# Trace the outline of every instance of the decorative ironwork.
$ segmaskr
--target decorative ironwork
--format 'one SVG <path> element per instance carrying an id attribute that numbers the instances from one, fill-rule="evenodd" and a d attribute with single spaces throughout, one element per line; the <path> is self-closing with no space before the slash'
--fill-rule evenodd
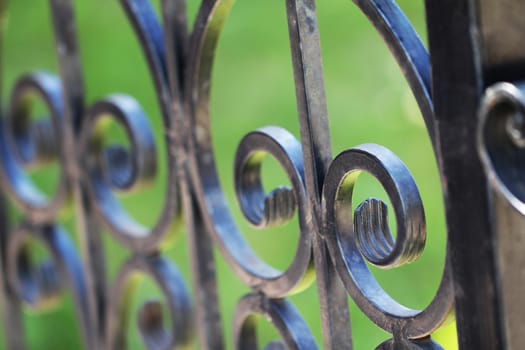
<path id="1" fill-rule="evenodd" d="M 159 19 L 148 0 L 120 0 L 146 58 L 161 112 L 166 152 L 158 152 L 148 117 L 132 96 L 110 95 L 85 108 L 81 62 L 79 58 L 72 1 L 50 0 L 60 75 L 36 72 L 21 77 L 12 88 L 8 107 L 3 109 L 0 144 L 2 191 L 23 216 L 19 224 L 8 228 L 5 210 L 0 241 L 2 284 L 8 348 L 24 348 L 23 328 L 20 319 L 20 304 L 26 304 L 37 311 L 56 301 L 64 287 L 72 293 L 85 348 L 126 349 L 126 331 L 130 318 L 130 302 L 136 286 L 136 276 L 147 276 L 159 287 L 165 301 L 148 300 L 138 310 L 138 330 L 147 349 L 186 348 L 197 335 L 201 349 L 225 348 L 218 303 L 213 251 L 216 246 L 231 269 L 252 292 L 240 300 L 234 314 L 234 342 L 236 349 L 257 349 L 255 315 L 264 315 L 283 338 L 267 345 L 268 349 L 314 349 L 318 347 L 305 322 L 287 297 L 317 283 L 322 319 L 324 349 L 352 349 L 348 295 L 371 321 L 393 336 L 376 349 L 442 349 L 430 337 L 453 312 L 455 285 L 461 349 L 491 349 L 517 346 L 524 317 L 509 309 L 520 302 L 522 286 L 512 287 L 513 278 L 523 282 L 521 244 L 514 247 L 500 234 L 511 226 L 514 238 L 519 241 L 524 221 L 524 102 L 522 85 L 496 85 L 484 98 L 480 128 L 475 114 L 487 79 L 475 64 L 456 79 L 445 67 L 445 56 L 461 50 L 458 61 L 475 63 L 482 56 L 471 36 L 478 5 L 486 15 L 489 1 L 426 1 L 432 61 L 411 25 L 394 0 L 354 0 L 385 40 L 410 85 L 419 106 L 438 159 L 445 190 L 450 241 L 442 279 L 433 301 L 423 310 L 412 310 L 400 304 L 384 291 L 369 270 L 368 263 L 387 270 L 416 261 L 424 249 L 426 238 L 425 214 L 417 186 L 403 162 L 381 145 L 363 144 L 331 157 L 315 0 L 286 0 L 301 140 L 280 127 L 268 126 L 249 133 L 240 142 L 235 157 L 234 172 L 236 196 L 245 219 L 260 230 L 288 222 L 297 212 L 299 237 L 293 261 L 283 272 L 272 267 L 255 253 L 234 221 L 219 182 L 211 139 L 209 95 L 215 47 L 233 0 L 203 0 L 191 32 L 187 31 L 185 0 L 162 0 Z M 118 201 L 116 193 L 139 191 L 155 178 L 159 161 L 167 163 L 166 200 L 156 222 L 148 228 L 134 219 Z M 454 166 L 488 175 L 490 192 L 496 199 L 495 229 L 490 225 L 480 231 L 487 247 L 464 258 L 459 255 L 477 227 L 458 222 L 463 214 L 468 224 L 475 219 L 459 201 L 480 199 L 478 217 L 492 209 L 483 178 L 476 178 L 471 187 Z M 163 255 L 163 247 L 177 231 L 175 223 L 184 222 L 190 243 L 193 291 L 191 295 L 174 263 Z M 131 254 L 112 281 L 107 280 L 101 235 L 104 228 Z M 352 209 L 352 194 L 360 173 L 370 173 L 383 187 L 392 204 L 392 210 L 381 200 L 371 198 Z M 44 166 L 53 159 L 60 164 L 60 182 L 53 195 L 47 198 L 32 182 L 27 171 Z M 266 154 L 276 159 L 292 184 L 266 193 L 261 180 L 261 161 Z M 465 299 L 471 277 L 476 287 L 492 284 L 473 298 L 492 311 L 487 336 L 468 324 L 483 316 Z M 76 210 L 80 253 L 56 221 L 60 211 L 71 204 Z M 130 147 L 108 144 L 105 134 L 109 120 L 122 127 Z M 455 109 L 445 88 L 460 77 L 454 89 L 468 96 L 465 109 Z M 51 260 L 35 263 L 29 256 L 33 241 L 49 252 Z M 33 120 L 30 107 L 39 100 L 50 110 L 48 119 Z M 481 262 L 482 276 L 465 277 L 477 257 L 489 257 Z M 387 217 L 390 209 L 397 220 L 396 236 L 392 236 Z M 459 43 L 440 48 L 453 33 L 459 35 Z M 458 22 L 443 30 L 441 23 L 456 15 Z M 465 228 L 470 234 L 461 242 L 457 227 Z M 466 145 L 464 149 L 453 150 L 447 141 Z M 468 117 L 447 119 L 448 112 Z M 1 18 L 6 4 L 0 0 Z M 499 242 L 492 247 L 490 236 Z"/>

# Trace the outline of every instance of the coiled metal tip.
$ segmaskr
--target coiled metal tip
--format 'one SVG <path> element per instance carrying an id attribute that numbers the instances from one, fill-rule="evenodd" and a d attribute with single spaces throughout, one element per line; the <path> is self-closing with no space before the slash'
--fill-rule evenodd
<path id="1" fill-rule="evenodd" d="M 386 203 L 378 199 L 370 198 L 359 205 L 355 211 L 354 220 L 354 229 L 356 234 L 358 247 L 361 252 L 366 258 L 370 262 L 375 265 L 382 266 L 384 261 L 393 251 L 395 242 L 388 225 L 388 208 Z"/>
<path id="2" fill-rule="evenodd" d="M 266 227 L 270 227 L 282 225 L 292 219 L 296 208 L 296 203 L 294 194 L 291 188 L 283 186 L 279 186 L 279 187 L 270 192 L 266 197 L 264 201 L 263 216 L 263 221 L 262 225 Z"/>

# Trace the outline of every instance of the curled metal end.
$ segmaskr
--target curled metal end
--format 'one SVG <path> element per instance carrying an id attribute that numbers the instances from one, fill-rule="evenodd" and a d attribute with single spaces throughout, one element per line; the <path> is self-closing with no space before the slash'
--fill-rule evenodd
<path id="1" fill-rule="evenodd" d="M 27 270 L 19 265 L 18 272 L 18 280 L 20 284 L 19 291 L 20 295 L 18 296 L 31 308 L 37 310 L 43 310 L 52 308 L 57 305 L 60 299 L 62 290 L 62 284 L 56 267 L 52 261 L 46 260 L 38 265 L 31 267 Z"/>
<path id="2" fill-rule="evenodd" d="M 291 188 L 283 186 L 280 186 L 269 193 L 264 200 L 263 219 L 262 225 L 266 227 L 278 226 L 283 224 L 292 219 L 295 212 L 296 206 L 295 196 Z"/>
<path id="3" fill-rule="evenodd" d="M 52 308 L 56 305 L 60 299 L 62 290 L 62 285 L 59 274 L 54 262 L 49 259 L 47 259 L 39 263 L 32 261 L 29 250 L 29 242 L 27 241 L 18 246 L 18 250 L 16 254 L 16 264 L 12 273 L 11 286 L 17 292 L 19 299 L 25 303 L 30 308 L 36 310 L 44 310 Z"/>
<path id="4" fill-rule="evenodd" d="M 334 217 L 337 223 L 337 230 L 340 234 L 338 238 L 341 244 L 348 240 L 370 263 L 382 269 L 390 269 L 410 263 L 418 259 L 424 250 L 426 239 L 426 224 L 423 206 L 418 188 L 408 169 L 397 156 L 387 149 L 381 146 L 373 144 L 365 144 L 344 152 L 333 161 L 329 171 L 330 181 L 325 187 L 324 192 L 325 207 L 335 210 Z M 373 176 L 380 183 L 387 194 L 391 202 L 396 221 L 396 238 L 394 239 L 388 224 L 388 211 L 387 206 L 382 200 L 370 198 L 359 205 L 354 212 L 353 221 L 348 220 L 348 213 L 352 211 L 352 193 L 361 172 L 366 172 Z M 330 197 L 325 194 L 331 192 Z"/>
<path id="5" fill-rule="evenodd" d="M 354 216 L 354 229 L 357 240 L 357 246 L 366 259 L 375 265 L 382 265 L 382 261 L 386 259 L 392 254 L 395 244 L 395 242 L 388 226 L 388 211 L 386 203 L 378 199 L 370 198 L 359 205 L 355 211 Z"/>
<path id="6" fill-rule="evenodd" d="M 525 213 L 525 88 L 525 84 L 498 83 L 488 88 L 483 98 L 480 113 L 480 125 L 478 131 L 478 148 L 486 170 L 494 186 L 517 208 Z"/>
<path id="7" fill-rule="evenodd" d="M 106 177 L 111 186 L 115 189 L 123 190 L 131 186 L 134 180 L 133 167 L 133 162 L 129 150 L 122 146 L 118 145 L 110 145 L 104 150 L 103 157 L 103 168 L 106 172 Z"/>
<path id="8" fill-rule="evenodd" d="M 34 277 L 37 284 L 42 297 L 42 299 L 52 299 L 60 297 L 61 287 L 61 283 L 56 266 L 49 260 L 44 262 L 36 268 Z"/>
<path id="9" fill-rule="evenodd" d="M 7 137 L 12 144 L 12 150 L 19 163 L 25 167 L 36 169 L 58 158 L 59 152 L 60 132 L 57 128 L 61 127 L 61 121 L 63 117 L 63 108 L 60 100 L 62 93 L 61 83 L 58 77 L 45 72 L 35 72 L 35 73 L 23 76 L 17 82 L 12 92 L 10 107 L 7 117 Z M 38 100 L 44 103 L 48 116 L 43 119 L 34 119 L 33 107 Z"/>
<path id="10" fill-rule="evenodd" d="M 62 296 L 62 291 L 66 289 L 70 290 L 74 301 L 78 309 L 78 316 L 83 330 L 87 330 L 91 315 L 85 298 L 86 292 L 84 281 L 85 276 L 75 248 L 67 233 L 57 226 L 52 225 L 35 227 L 28 223 L 23 223 L 13 231 L 9 238 L 7 260 L 8 264 L 7 275 L 10 287 L 19 300 L 28 307 L 36 311 L 49 310 L 57 306 Z M 43 248 L 42 252 L 34 250 L 37 246 Z"/>
<path id="11" fill-rule="evenodd" d="M 77 152 L 78 161 L 86 178 L 87 190 L 94 209 L 98 212 L 103 223 L 120 243 L 136 251 L 156 251 L 162 242 L 167 242 L 172 233 L 170 229 L 177 214 L 177 201 L 170 199 L 177 198 L 177 186 L 168 186 L 165 198 L 169 198 L 163 207 L 161 214 L 151 228 L 144 226 L 131 215 L 120 200 L 120 196 L 136 193 L 149 187 L 156 179 L 158 167 L 157 158 L 157 150 L 153 131 L 147 116 L 138 102 L 132 97 L 121 94 L 112 94 L 98 101 L 89 109 L 80 134 L 80 146 Z M 108 141 L 106 136 L 111 133 L 111 126 L 117 127 L 124 133 L 123 137 Z M 167 174 L 170 180 L 174 170 L 170 169 Z"/>
<path id="12" fill-rule="evenodd" d="M 114 190 L 131 193 L 147 186 L 154 180 L 157 170 L 157 153 L 152 130 L 150 126 L 148 118 L 138 103 L 133 98 L 126 95 L 111 95 L 96 103 L 89 111 L 87 124 L 84 128 L 84 148 L 80 156 L 87 156 L 94 161 L 86 163 L 86 172 L 102 181 L 101 186 Z M 105 145 L 102 137 L 106 131 L 110 118 L 124 130 L 130 146 L 128 147 L 118 144 Z"/>
<path id="13" fill-rule="evenodd" d="M 275 127 L 266 127 L 250 133 L 242 139 L 238 148 L 235 161 L 235 176 L 237 196 L 242 210 L 245 216 L 252 225 L 258 228 L 263 228 L 277 226 L 284 224 L 293 218 L 298 204 L 297 196 L 301 197 L 304 191 L 303 178 L 303 168 L 300 145 L 293 135 L 283 129 Z M 267 194 L 262 183 L 261 171 L 263 162 L 266 156 L 274 157 L 280 164 L 291 182 L 291 186 L 279 186 Z"/>
<path id="14" fill-rule="evenodd" d="M 59 153 L 58 150 L 59 149 L 56 132 L 50 119 L 32 121 L 29 127 L 29 134 L 34 143 L 34 147 L 35 152 L 33 155 L 34 159 L 23 159 L 35 165 L 43 165 L 56 159 Z"/>
<path id="15" fill-rule="evenodd" d="M 143 342 L 147 347 L 149 349 L 167 349 L 172 342 L 170 334 L 166 330 L 164 324 L 164 316 L 162 303 L 155 300 L 150 300 L 143 303 L 139 311 L 138 320 L 138 326 Z"/>
<path id="16" fill-rule="evenodd" d="M 508 119 L 506 123 L 506 131 L 510 139 L 516 147 L 521 148 L 525 148 L 525 117 L 523 113 L 513 113 Z"/>
<path id="17" fill-rule="evenodd" d="M 416 184 L 408 169 L 396 155 L 384 147 L 374 144 L 364 144 L 343 152 L 332 161 L 325 178 L 323 190 L 322 207 L 324 227 L 322 231 L 336 269 L 346 289 L 361 310 L 374 322 L 389 333 L 401 332 L 404 338 L 421 338 L 427 336 L 440 326 L 450 312 L 450 308 L 452 297 L 450 284 L 442 283 L 434 300 L 428 308 L 423 311 L 410 309 L 396 302 L 380 285 L 370 270 L 368 262 L 382 269 L 390 269 L 410 263 L 418 259 L 424 250 L 426 239 L 426 224 L 423 204 Z M 396 223 L 395 239 L 388 225 L 388 211 L 387 206 L 382 200 L 369 198 L 353 210 L 353 192 L 360 176 L 364 172 L 376 179 L 388 196 Z"/>
<path id="18" fill-rule="evenodd" d="M 138 330 L 146 349 L 188 349 L 191 345 L 193 334 L 193 310 L 189 294 L 183 279 L 175 265 L 161 256 L 145 256 L 137 254 L 124 263 L 110 292 L 106 312 L 106 328 L 105 332 L 107 349 L 128 349 L 127 338 L 128 317 L 131 311 L 132 299 L 135 293 L 141 277 L 146 277 L 158 287 L 161 293 L 160 300 L 147 300 L 139 307 L 137 322 Z"/>
<path id="19" fill-rule="evenodd" d="M 2 188 L 5 193 L 10 196 L 13 202 L 24 215 L 36 224 L 46 224 L 55 220 L 58 212 L 63 206 L 69 197 L 69 186 L 68 169 L 65 165 L 66 146 L 64 144 L 64 108 L 62 98 L 62 85 L 59 78 L 46 72 L 35 72 L 19 77 L 12 89 L 8 109 L 5 116 L 0 123 L 0 165 L 4 179 Z M 37 170 L 57 160 L 61 160 L 57 162 L 59 179 L 53 191 L 43 191 L 33 180 L 30 175 L 32 170 Z M 36 117 L 38 104 L 44 109 L 43 116 Z"/>

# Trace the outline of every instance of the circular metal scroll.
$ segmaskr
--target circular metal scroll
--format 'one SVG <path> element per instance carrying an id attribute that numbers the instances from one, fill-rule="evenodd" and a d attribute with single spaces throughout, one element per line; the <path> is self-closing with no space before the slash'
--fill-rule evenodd
<path id="1" fill-rule="evenodd" d="M 23 303 L 36 310 L 47 308 L 60 298 L 63 286 L 71 291 L 75 305 L 75 309 L 83 335 L 87 337 L 93 333 L 94 321 L 88 302 L 88 287 L 86 283 L 86 277 L 78 254 L 67 233 L 57 226 L 49 225 L 37 227 L 27 224 L 23 224 L 13 231 L 8 241 L 7 270 L 9 283 L 12 289 Z M 47 259 L 35 266 L 29 257 L 30 241 L 34 241 L 44 247 L 51 259 Z"/>
<path id="2" fill-rule="evenodd" d="M 453 292 L 449 274 L 449 263 L 445 265 L 444 275 L 435 298 L 424 311 L 410 309 L 398 303 L 385 292 L 372 275 L 364 259 L 382 268 L 391 268 L 411 262 L 418 258 L 424 247 L 426 232 L 423 208 L 418 190 L 407 168 L 392 152 L 381 146 L 369 144 L 360 146 L 344 152 L 334 159 L 326 176 L 323 191 L 323 220 L 325 224 L 324 233 L 334 264 L 343 283 L 355 302 L 370 319 L 388 332 L 400 335 L 406 338 L 420 338 L 429 335 L 447 319 L 452 310 Z M 388 233 L 386 218 L 377 215 L 373 218 L 374 211 L 360 207 L 354 213 L 352 209 L 352 193 L 359 174 L 364 171 L 372 175 L 380 182 L 387 193 L 394 208 L 397 224 L 397 236 L 395 240 Z M 360 224 L 361 220 L 370 221 L 367 225 Z"/>
<path id="3" fill-rule="evenodd" d="M 481 117 L 480 128 L 478 132 L 478 147 L 490 178 L 496 183 L 510 203 L 520 211 L 525 213 L 525 190 L 522 185 L 525 168 L 525 88 L 523 84 L 499 83 L 487 89 L 480 112 Z"/>
<path id="4" fill-rule="evenodd" d="M 204 1 L 195 22 L 202 24 L 195 27 L 189 52 L 190 58 L 187 69 L 188 75 L 186 96 L 194 96 L 187 108 L 192 117 L 190 141 L 192 183 L 203 211 L 207 227 L 224 257 L 242 281 L 251 287 L 261 291 L 270 297 L 280 298 L 303 289 L 313 281 L 311 258 L 311 235 L 313 231 L 305 191 L 302 159 L 303 155 L 300 143 L 286 130 L 276 127 L 265 127 L 249 134 L 242 140 L 238 148 L 235 163 L 235 176 L 237 195 L 242 210 L 248 221 L 260 228 L 266 227 L 285 222 L 293 215 L 294 209 L 298 208 L 300 232 L 294 260 L 285 271 L 278 271 L 260 259 L 244 239 L 232 217 L 218 178 L 213 154 L 208 106 L 209 83 L 213 54 L 220 29 L 232 4 L 228 2 L 214 1 Z M 282 165 L 292 185 L 292 189 L 278 188 L 266 195 L 260 183 L 260 172 L 261 160 L 265 153 L 272 156 Z"/>
<path id="5" fill-rule="evenodd" d="M 172 223 L 177 198 L 176 187 L 168 181 L 167 190 L 167 198 L 161 215 L 153 228 L 149 229 L 136 222 L 125 210 L 119 202 L 114 193 L 120 191 L 128 192 L 139 189 L 153 180 L 157 169 L 157 158 L 154 139 L 147 117 L 134 99 L 124 95 L 113 95 L 96 103 L 89 111 L 83 128 L 81 153 L 84 159 L 83 165 L 85 173 L 88 177 L 89 192 L 101 219 L 121 244 L 135 251 L 148 251 L 156 248 L 161 241 L 165 239 L 166 232 Z M 106 118 L 111 118 L 123 128 L 130 143 L 130 150 L 120 146 L 104 146 L 104 127 L 107 123 Z"/>
<path id="6" fill-rule="evenodd" d="M 401 340 L 426 337 L 451 313 L 453 299 L 448 259 L 436 297 L 425 310 L 412 310 L 396 302 L 382 289 L 368 269 L 366 261 L 383 268 L 390 268 L 414 261 L 421 254 L 425 239 L 424 213 L 416 186 L 406 168 L 390 151 L 375 145 L 363 145 L 340 154 L 324 174 L 331 156 L 329 151 L 306 165 L 302 160 L 318 156 L 316 147 L 329 139 L 319 134 L 321 128 L 306 131 L 311 121 L 327 122 L 323 113 L 324 91 L 314 89 L 322 79 L 322 67 L 306 59 L 320 39 L 315 34 L 305 39 L 305 28 L 315 32 L 315 7 L 311 1 L 287 0 L 292 50 L 294 57 L 294 69 L 304 75 L 296 79 L 303 139 L 299 141 L 287 131 L 277 127 L 262 128 L 246 135 L 238 147 L 234 165 L 236 193 L 243 214 L 252 225 L 262 228 L 285 223 L 298 211 L 299 237 L 294 259 L 285 271 L 278 271 L 257 256 L 236 226 L 222 192 L 214 162 L 208 106 L 213 57 L 219 34 L 233 1 L 203 0 L 187 49 L 185 21 L 175 20 L 177 7 L 172 1 L 163 1 L 164 29 L 160 24 L 149 2 L 145 0 L 121 0 L 122 5 L 140 41 L 154 84 L 162 116 L 168 170 L 165 205 L 152 229 L 139 225 L 119 204 L 114 193 L 136 190 L 151 182 L 156 174 L 157 158 L 154 139 L 146 116 L 134 100 L 124 95 L 114 95 L 95 103 L 80 123 L 80 88 L 75 100 L 75 130 L 80 126 L 80 146 L 63 144 L 64 107 L 60 81 L 45 73 L 37 73 L 20 78 L 13 90 L 9 112 L 3 124 L 0 142 L 5 190 L 32 223 L 52 223 L 68 196 L 68 177 L 66 173 L 63 153 L 66 147 L 75 147 L 76 157 L 85 178 L 80 182 L 87 184 L 90 200 L 100 219 L 121 244 L 133 252 L 133 256 L 121 269 L 111 292 L 106 313 L 106 347 L 125 348 L 125 337 L 134 278 L 138 274 L 148 275 L 162 289 L 172 323 L 168 330 L 162 318 L 163 308 L 159 301 L 147 301 L 138 312 L 139 331 L 147 348 L 162 349 L 188 345 L 191 337 L 191 303 L 184 284 L 175 267 L 159 253 L 178 212 L 178 187 L 182 182 L 196 198 L 199 205 L 186 210 L 199 210 L 208 231 L 233 270 L 255 293 L 240 300 L 234 317 L 235 339 L 238 348 L 255 348 L 254 314 L 262 315 L 276 326 L 284 340 L 268 344 L 267 349 L 315 349 L 316 345 L 298 312 L 283 298 L 308 286 L 313 281 L 312 240 L 317 233 L 327 242 L 331 259 L 348 293 L 371 320 Z M 50 225 L 38 230 L 28 226 L 15 231 L 9 242 L 8 271 L 10 283 L 20 298 L 29 304 L 38 307 L 56 298 L 62 283 L 69 282 L 87 335 L 98 334 L 88 327 L 97 327 L 86 305 L 86 279 L 73 246 L 59 229 Z M 430 88 L 430 66 L 427 52 L 402 12 L 392 0 L 355 0 L 388 44 L 413 90 L 434 143 L 434 119 Z M 398 227 L 396 240 L 388 229 L 386 204 L 371 198 L 353 211 L 351 205 L 353 187 L 361 171 L 369 172 L 383 185 L 392 203 Z M 56 158 L 62 164 L 58 190 L 48 200 L 31 181 L 24 171 Z M 274 157 L 285 171 L 292 186 L 276 188 L 267 195 L 261 183 L 261 163 L 264 156 Z M 131 148 L 104 145 L 103 119 L 112 119 L 125 130 Z M 30 266 L 26 252 L 28 239 L 39 239 L 52 255 L 53 260 L 38 267 Z M 49 120 L 34 122 L 30 119 L 30 104 L 37 98 L 44 102 L 51 115 Z M 75 31 L 64 31 L 58 41 L 61 58 L 77 55 L 74 40 L 63 40 Z M 323 187 L 322 217 L 318 218 L 319 194 L 315 186 Z M 70 14 L 53 1 L 56 18 Z M 75 83 L 81 75 L 63 75 Z M 70 74 L 76 67 L 76 61 L 68 67 Z M 311 182 L 325 178 L 312 186 Z M 330 149 L 326 141 L 324 151 Z"/>
<path id="7" fill-rule="evenodd" d="M 56 77 L 48 73 L 38 72 L 21 77 L 16 83 L 11 94 L 9 111 L 2 127 L 0 141 L 1 163 L 3 168 L 2 175 L 5 179 L 3 188 L 10 196 L 15 204 L 34 222 L 42 223 L 52 221 L 63 206 L 68 197 L 69 188 L 63 151 L 63 110 L 61 81 Z M 24 168 L 36 167 L 56 158 L 61 167 L 57 188 L 50 198 L 41 192 L 28 176 Z M 36 121 L 31 119 L 31 107 L 38 98 L 44 103 L 50 114 L 50 118 Z"/>
<path id="8" fill-rule="evenodd" d="M 167 329 L 163 319 L 162 304 L 158 301 L 148 301 L 143 303 L 139 311 L 138 326 L 144 343 L 148 349 L 171 349 L 181 346 L 187 346 L 191 343 L 192 333 L 192 310 L 190 298 L 181 275 L 172 263 L 160 256 L 147 257 L 143 256 L 134 256 L 123 265 L 110 292 L 106 313 L 106 346 L 110 349 L 127 349 L 126 330 L 130 319 L 129 310 L 134 290 L 137 282 L 136 277 L 140 275 L 144 275 L 152 279 L 161 290 L 166 302 L 166 308 L 171 321 L 171 326 Z"/>

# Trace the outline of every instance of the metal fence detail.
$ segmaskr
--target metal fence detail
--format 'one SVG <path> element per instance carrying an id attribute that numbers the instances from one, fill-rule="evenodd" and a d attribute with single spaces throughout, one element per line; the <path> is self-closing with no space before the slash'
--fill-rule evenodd
<path id="1" fill-rule="evenodd" d="M 192 31 L 187 29 L 185 0 L 162 0 L 159 19 L 148 0 L 120 0 L 149 66 L 161 115 L 166 152 L 158 152 L 147 116 L 133 97 L 115 93 L 86 107 L 72 1 L 50 0 L 59 76 L 36 71 L 20 77 L 9 93 L 8 105 L 3 106 L 0 139 L 2 201 L 0 244 L 0 294 L 8 349 L 24 349 L 25 343 L 20 313 L 22 303 L 38 310 L 59 298 L 64 287 L 71 292 L 85 349 L 125 349 L 136 275 L 147 275 L 158 287 L 166 302 L 146 301 L 138 311 L 138 331 L 148 349 L 186 348 L 198 337 L 200 349 L 223 349 L 225 345 L 219 309 L 213 247 L 217 248 L 231 269 L 252 292 L 239 301 L 234 312 L 234 344 L 237 349 L 257 349 L 255 315 L 263 315 L 272 323 L 282 338 L 265 346 L 269 349 L 314 349 L 318 347 L 300 313 L 286 298 L 317 282 L 325 349 L 352 349 L 352 338 L 347 297 L 351 297 L 364 314 L 392 337 L 376 349 L 442 349 L 430 336 L 456 311 L 460 349 L 517 349 L 525 342 L 523 290 L 525 211 L 525 86 L 520 81 L 525 52 L 517 43 L 525 29 L 515 13 L 525 14 L 525 6 L 516 0 L 426 0 L 430 55 L 394 0 L 353 0 L 385 40 L 414 93 L 436 153 L 443 182 L 449 240 L 443 276 L 433 301 L 423 310 L 412 310 L 395 301 L 377 282 L 367 263 L 389 270 L 419 259 L 426 242 L 425 214 L 416 183 L 400 158 L 381 145 L 363 144 L 333 156 L 331 152 L 315 0 L 285 0 L 300 127 L 300 140 L 281 127 L 271 126 L 252 131 L 241 140 L 235 156 L 234 173 L 236 196 L 245 219 L 259 229 L 279 225 L 298 215 L 299 237 L 294 259 L 283 272 L 272 268 L 254 252 L 233 220 L 216 172 L 209 116 L 209 93 L 215 47 L 233 0 L 202 0 Z M 138 191 L 155 177 L 159 162 L 167 162 L 166 199 L 157 221 L 150 228 L 139 224 L 118 201 L 116 193 Z M 163 255 L 163 245 L 171 239 L 181 221 L 187 230 L 192 269 L 192 288 L 187 287 L 175 264 Z M 101 235 L 102 228 L 131 253 L 114 280 L 107 279 Z M 369 173 L 382 185 L 393 207 L 373 197 L 352 209 L 352 192 L 361 172 Z M 54 194 L 48 198 L 33 184 L 28 173 L 54 159 L 60 163 L 60 182 Z M 274 156 L 288 177 L 291 187 L 279 187 L 266 194 L 261 181 L 261 164 L 264 154 Z M 69 235 L 55 222 L 64 206 L 75 207 L 79 252 Z M 108 144 L 104 136 L 108 118 L 122 126 L 130 147 Z M 46 249 L 51 259 L 35 264 L 29 257 L 33 241 Z M 45 119 L 31 119 L 31 105 L 41 100 L 51 114 Z M 5 207 L 10 204 L 19 210 L 24 220 L 10 226 Z M 396 217 L 396 236 L 392 235 L 386 213 Z M 5 0 L 0 0 L 0 18 L 5 16 Z M 165 311 L 172 322 L 164 322 Z M 514 19 L 506 25 L 501 18 Z"/>

